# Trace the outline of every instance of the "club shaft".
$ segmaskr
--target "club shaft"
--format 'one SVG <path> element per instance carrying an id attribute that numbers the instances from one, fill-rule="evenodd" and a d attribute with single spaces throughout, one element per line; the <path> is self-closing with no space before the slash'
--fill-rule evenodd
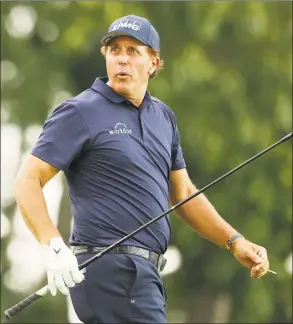
<path id="1" fill-rule="evenodd" d="M 243 167 L 274 148 L 287 140 L 292 137 L 292 132 L 287 135 L 280 140 L 264 150 L 252 157 L 233 169 L 228 172 L 207 185 L 187 198 L 176 204 L 168 210 L 163 213 L 155 218 L 151 220 L 132 232 L 122 238 L 118 241 L 106 248 L 102 251 L 95 255 L 91 258 L 87 260 L 83 263 L 79 265 L 79 268 L 82 269 L 90 264 L 94 261 L 102 256 L 106 253 L 113 249 L 138 233 L 144 229 L 176 209 L 205 191 L 233 173 L 237 171 Z"/>
<path id="2" fill-rule="evenodd" d="M 264 154 L 292 137 L 292 132 L 287 135 L 277 142 L 254 156 L 220 177 L 207 185 L 187 198 L 176 204 L 168 210 L 163 213 L 140 227 L 103 250 L 79 265 L 79 270 L 84 268 L 102 256 L 141 231 L 152 224 L 176 209 L 205 191 L 233 173 L 245 166 Z M 19 303 L 4 311 L 4 313 L 8 319 L 12 318 L 15 315 L 24 309 L 38 299 L 45 295 L 48 291 L 47 286 L 45 286 L 35 293 L 23 300 Z"/>

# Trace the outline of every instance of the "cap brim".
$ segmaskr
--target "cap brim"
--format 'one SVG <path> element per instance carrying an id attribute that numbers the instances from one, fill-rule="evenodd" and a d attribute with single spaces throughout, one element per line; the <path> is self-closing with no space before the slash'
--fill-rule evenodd
<path id="1" fill-rule="evenodd" d="M 142 40 L 138 37 L 137 37 L 132 34 L 127 32 L 118 31 L 114 31 L 106 34 L 101 40 L 102 45 L 108 45 L 110 41 L 114 38 L 118 37 L 119 36 L 129 36 L 150 47 L 152 47 L 151 46 Z"/>

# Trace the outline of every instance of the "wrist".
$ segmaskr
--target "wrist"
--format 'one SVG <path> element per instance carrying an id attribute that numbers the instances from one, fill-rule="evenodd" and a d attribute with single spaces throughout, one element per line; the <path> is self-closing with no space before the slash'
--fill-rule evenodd
<path id="1" fill-rule="evenodd" d="M 56 244 L 62 244 L 60 243 L 64 242 L 61 236 L 55 235 L 57 236 L 51 236 L 43 238 L 39 241 L 40 246 L 41 245 L 50 246 L 53 244 L 55 245 Z"/>
<path id="2" fill-rule="evenodd" d="M 61 249 L 65 244 L 62 238 L 63 237 L 53 237 L 48 240 L 48 243 L 41 243 L 40 245 L 43 251 L 46 252 L 53 251 L 53 250 L 57 251 Z"/>
<path id="3" fill-rule="evenodd" d="M 234 251 L 234 242 L 240 239 L 245 239 L 243 235 L 237 232 L 228 239 L 225 245 L 225 247 L 229 252 L 233 253 Z"/>

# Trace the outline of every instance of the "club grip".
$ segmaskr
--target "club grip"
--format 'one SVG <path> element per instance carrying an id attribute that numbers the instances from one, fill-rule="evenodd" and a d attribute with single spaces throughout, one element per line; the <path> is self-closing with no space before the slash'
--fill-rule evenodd
<path id="1" fill-rule="evenodd" d="M 4 313 L 7 319 L 10 319 L 15 315 L 20 312 L 27 307 L 46 294 L 48 290 L 47 286 L 43 287 L 43 288 L 27 297 L 15 305 L 4 311 Z"/>

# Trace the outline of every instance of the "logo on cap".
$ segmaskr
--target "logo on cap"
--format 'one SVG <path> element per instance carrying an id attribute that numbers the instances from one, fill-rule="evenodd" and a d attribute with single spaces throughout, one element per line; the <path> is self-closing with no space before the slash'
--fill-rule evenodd
<path id="1" fill-rule="evenodd" d="M 135 31 L 139 31 L 141 28 L 141 23 L 137 22 L 138 21 L 127 19 L 123 19 L 125 20 L 121 20 L 118 24 L 114 25 L 112 31 L 118 30 L 120 28 L 126 28 L 133 29 Z"/>

